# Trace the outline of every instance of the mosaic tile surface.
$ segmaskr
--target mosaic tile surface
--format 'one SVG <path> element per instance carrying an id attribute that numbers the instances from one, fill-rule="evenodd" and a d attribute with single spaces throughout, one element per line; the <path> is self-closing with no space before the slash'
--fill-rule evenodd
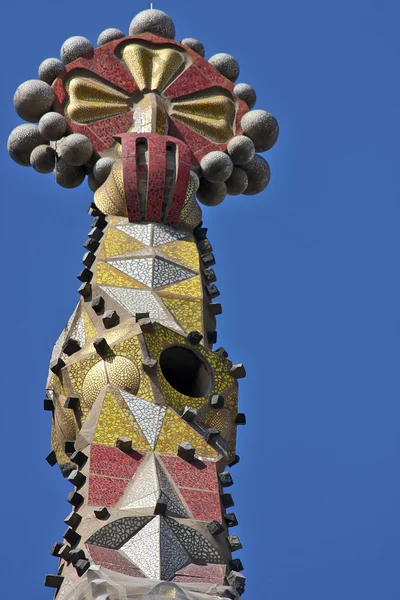
<path id="1" fill-rule="evenodd" d="M 153 258 L 141 258 L 139 259 L 115 260 L 110 260 L 109 264 L 118 269 L 130 277 L 135 279 L 148 287 L 152 287 L 153 271 Z"/>
<path id="2" fill-rule="evenodd" d="M 126 542 L 121 548 L 121 552 L 125 555 L 135 564 L 139 567 L 146 577 L 156 580 L 160 578 L 160 517 L 155 517 L 146 525 L 133 537 Z"/>
<path id="3" fill-rule="evenodd" d="M 168 519 L 168 523 L 174 533 L 180 542 L 185 548 L 194 560 L 200 560 L 213 563 L 223 563 L 224 561 L 214 546 L 202 535 L 199 532 L 172 519 Z"/>
<path id="4" fill-rule="evenodd" d="M 165 407 L 156 405 L 148 402 L 138 397 L 132 395 L 125 391 L 121 391 L 122 395 L 150 445 L 152 449 L 154 449 L 162 426 L 166 411 Z"/>
<path id="5" fill-rule="evenodd" d="M 152 517 L 123 517 L 107 524 L 102 527 L 91 536 L 87 541 L 88 544 L 93 544 L 97 546 L 108 548 L 118 549 L 129 539 L 142 528 L 151 521 Z"/>
<path id="6" fill-rule="evenodd" d="M 159 258 L 155 258 L 154 263 L 154 273 L 153 284 L 155 288 L 169 285 L 173 283 L 185 280 L 194 276 L 194 273 L 175 264 L 171 263 Z"/>
<path id="7" fill-rule="evenodd" d="M 169 322 L 170 318 L 166 311 L 162 307 L 152 292 L 145 290 L 131 290 L 109 286 L 101 286 L 101 289 L 112 297 L 123 306 L 123 308 L 133 315 L 134 315 L 138 312 L 149 312 L 150 318 L 158 321 Z"/>
<path id="8" fill-rule="evenodd" d="M 185 240 L 180 240 L 179 242 L 175 242 L 160 246 L 158 250 L 166 254 L 171 258 L 188 267 L 193 270 L 198 271 L 199 269 L 199 256 L 196 244 Z"/>
<path id="9" fill-rule="evenodd" d="M 182 282 L 170 285 L 166 287 L 159 291 L 159 294 L 161 297 L 165 295 L 176 295 L 189 297 L 202 298 L 202 285 L 200 276 L 194 276 L 187 280 Z"/>
<path id="10" fill-rule="evenodd" d="M 117 229 L 125 233 L 132 238 L 146 245 L 151 245 L 152 224 L 135 224 L 129 223 L 121 225 L 117 225 Z"/>
<path id="11" fill-rule="evenodd" d="M 162 296 L 163 302 L 175 319 L 187 333 L 194 331 L 203 331 L 202 306 L 201 300 L 192 300 L 172 297 Z"/>
<path id="12" fill-rule="evenodd" d="M 186 236 L 185 234 L 164 225 L 160 224 L 154 224 L 154 238 L 153 242 L 154 246 L 159 246 L 173 242 L 177 240 L 183 240 Z"/>
<path id="13" fill-rule="evenodd" d="M 128 288 L 132 288 L 145 289 L 145 285 L 133 278 L 128 275 L 124 274 L 121 270 L 112 266 L 108 263 L 103 262 L 99 262 L 97 266 L 97 283 L 103 285 L 123 287 Z"/>
<path id="14" fill-rule="evenodd" d="M 101 565 L 107 569 L 121 573 L 133 577 L 143 578 L 144 574 L 134 565 L 124 557 L 121 554 L 118 550 L 108 548 L 104 548 L 90 544 L 86 544 L 94 564 Z"/>
<path id="15" fill-rule="evenodd" d="M 139 241 L 130 237 L 121 231 L 111 227 L 108 229 L 104 243 L 105 256 L 109 258 L 115 256 L 134 252 L 143 249 L 144 245 Z"/>
<path id="16" fill-rule="evenodd" d="M 83 319 L 83 315 L 81 314 L 78 319 L 76 323 L 71 331 L 69 335 L 69 337 L 77 341 L 78 341 L 82 348 L 84 346 L 86 341 L 84 321 Z"/>

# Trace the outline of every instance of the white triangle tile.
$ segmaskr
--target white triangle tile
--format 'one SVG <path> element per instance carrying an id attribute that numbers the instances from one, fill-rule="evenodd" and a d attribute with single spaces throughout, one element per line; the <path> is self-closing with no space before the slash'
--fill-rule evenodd
<path id="1" fill-rule="evenodd" d="M 153 245 L 156 246 L 161 245 L 178 240 L 185 238 L 186 234 L 181 233 L 177 231 L 170 227 L 160 224 L 154 224 L 154 238 Z"/>
<path id="2" fill-rule="evenodd" d="M 192 560 L 189 555 L 179 542 L 174 534 L 165 521 L 161 519 L 160 528 L 160 578 L 167 581 L 174 577 L 177 571 L 182 568 Z"/>
<path id="3" fill-rule="evenodd" d="M 148 579 L 160 580 L 160 517 L 156 516 L 133 537 L 129 540 L 120 548 L 120 552 L 133 562 L 143 573 Z"/>
<path id="4" fill-rule="evenodd" d="M 159 258 L 155 258 L 154 263 L 154 287 L 157 288 L 179 282 L 185 280 L 194 276 L 195 274 L 187 269 Z"/>
<path id="5" fill-rule="evenodd" d="M 84 346 L 86 341 L 83 315 L 81 315 L 78 319 L 76 323 L 70 333 L 69 337 L 77 341 L 78 341 L 82 348 Z"/>
<path id="6" fill-rule="evenodd" d="M 128 486 L 118 504 L 120 509 L 127 510 L 138 508 L 154 508 L 160 495 L 158 480 L 154 455 L 149 455 L 148 457 L 136 473 Z"/>
<path id="7" fill-rule="evenodd" d="M 123 232 L 142 243 L 147 245 L 151 245 L 151 224 L 136 224 L 128 223 L 121 225 L 117 225 L 117 229 Z"/>
<path id="8" fill-rule="evenodd" d="M 139 258 L 137 259 L 115 260 L 108 261 L 108 263 L 125 274 L 135 279 L 141 283 L 150 287 L 152 286 L 153 272 L 153 258 Z"/>
<path id="9" fill-rule="evenodd" d="M 130 288 L 122 288 L 111 286 L 100 286 L 101 289 L 115 299 L 126 310 L 131 314 L 148 312 L 151 319 L 164 322 L 170 322 L 171 318 L 157 300 L 152 292 L 147 290 L 138 290 Z"/>
<path id="10" fill-rule="evenodd" d="M 130 394 L 122 389 L 121 392 L 129 408 L 139 425 L 142 431 L 153 450 L 155 449 L 158 438 L 166 412 L 166 407 L 157 405 Z"/>

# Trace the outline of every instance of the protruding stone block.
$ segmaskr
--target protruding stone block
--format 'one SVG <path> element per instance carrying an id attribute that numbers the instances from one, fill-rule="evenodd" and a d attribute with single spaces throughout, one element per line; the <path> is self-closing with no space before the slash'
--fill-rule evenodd
<path id="1" fill-rule="evenodd" d="M 105 303 L 104 298 L 100 296 L 97 296 L 97 297 L 93 299 L 91 305 L 94 311 L 97 315 L 101 315 L 104 311 Z"/>
<path id="2" fill-rule="evenodd" d="M 218 347 L 214 352 L 220 356 L 224 358 L 228 358 L 228 352 L 222 347 Z"/>
<path id="3" fill-rule="evenodd" d="M 64 450 L 66 454 L 71 455 L 75 450 L 75 442 L 71 440 L 67 440 L 64 445 Z"/>
<path id="4" fill-rule="evenodd" d="M 246 425 L 246 415 L 243 413 L 238 413 L 235 421 L 236 425 Z"/>
<path id="5" fill-rule="evenodd" d="M 236 454 L 232 461 L 228 464 L 229 467 L 233 467 L 234 466 L 240 462 L 240 456 Z"/>
<path id="6" fill-rule="evenodd" d="M 46 461 L 47 461 L 49 465 L 53 467 L 57 462 L 56 452 L 52 451 L 46 456 Z"/>
<path id="7" fill-rule="evenodd" d="M 200 332 L 196 331 L 191 331 L 187 336 L 187 338 L 191 345 L 197 345 L 202 341 L 203 337 L 203 336 Z"/>
<path id="8" fill-rule="evenodd" d="M 124 436 L 118 437 L 116 443 L 116 447 L 123 452 L 127 453 L 131 451 L 132 449 L 132 439 L 128 437 Z"/>
<path id="9" fill-rule="evenodd" d="M 77 489 L 79 489 L 84 485 L 86 481 L 86 477 L 83 473 L 78 470 L 73 470 L 75 471 L 72 471 L 68 478 L 68 481 L 74 485 L 75 485 Z"/>
<path id="10" fill-rule="evenodd" d="M 209 396 L 208 403 L 211 407 L 215 409 L 219 409 L 224 407 L 224 398 L 222 395 L 218 394 L 213 394 Z"/>
<path id="11" fill-rule="evenodd" d="M 183 411 L 182 416 L 182 418 L 187 422 L 192 422 L 196 419 L 197 415 L 197 410 L 188 406 L 187 405 Z"/>
<path id="12" fill-rule="evenodd" d="M 230 560 L 229 565 L 231 570 L 238 572 L 243 571 L 244 568 L 242 563 L 240 559 L 238 558 Z"/>
<path id="13" fill-rule="evenodd" d="M 68 464 L 60 464 L 59 467 L 63 478 L 67 478 L 74 469 L 74 466 L 70 463 L 66 463 Z"/>
<path id="14" fill-rule="evenodd" d="M 143 318 L 136 321 L 139 325 L 142 332 L 147 333 L 153 333 L 154 329 L 154 326 L 152 320 L 148 318 Z"/>
<path id="15" fill-rule="evenodd" d="M 74 529 L 70 528 L 68 528 L 65 532 L 63 536 L 64 539 L 72 546 L 74 546 L 78 544 L 81 538 L 81 537 Z"/>
<path id="16" fill-rule="evenodd" d="M 108 223 L 106 217 L 103 215 L 98 215 L 100 216 L 96 216 L 92 221 L 92 228 L 98 228 L 102 230 L 104 230 Z"/>
<path id="17" fill-rule="evenodd" d="M 45 398 L 44 400 L 44 404 L 43 406 L 45 411 L 53 411 L 54 409 L 54 405 L 52 400 L 48 398 Z"/>
<path id="18" fill-rule="evenodd" d="M 154 373 L 156 370 L 157 364 L 157 360 L 153 359 L 149 357 L 146 357 L 143 361 L 142 366 L 144 371 L 148 374 Z"/>
<path id="19" fill-rule="evenodd" d="M 207 238 L 204 239 L 197 242 L 197 246 L 201 255 L 206 255 L 212 253 L 213 249 L 212 245 L 211 244 Z"/>
<path id="20" fill-rule="evenodd" d="M 135 316 L 136 322 L 140 321 L 142 319 L 149 319 L 149 312 L 143 312 L 139 313 L 135 313 Z"/>
<path id="21" fill-rule="evenodd" d="M 95 261 L 96 257 L 92 252 L 89 251 L 84 254 L 82 261 L 86 268 L 90 269 Z"/>
<path id="22" fill-rule="evenodd" d="M 84 283 L 86 282 L 90 282 L 92 280 L 93 274 L 91 270 L 86 267 L 85 268 L 81 270 L 77 277 L 78 279 L 79 280 Z"/>
<path id="23" fill-rule="evenodd" d="M 219 478 L 220 482 L 223 487 L 229 487 L 233 485 L 233 480 L 231 475 L 230 472 L 226 471 L 223 472 L 219 474 Z"/>
<path id="24" fill-rule="evenodd" d="M 178 445 L 178 451 L 177 453 L 180 458 L 189 462 L 194 460 L 195 456 L 195 449 L 190 442 L 183 442 Z"/>
<path id="25" fill-rule="evenodd" d="M 103 318 L 102 320 L 105 328 L 108 329 L 114 327 L 119 324 L 120 320 L 120 318 L 116 310 L 107 310 L 104 314 Z"/>
<path id="26" fill-rule="evenodd" d="M 103 235 L 103 230 L 97 227 L 93 227 L 88 234 L 88 237 L 98 242 L 100 241 Z"/>
<path id="27" fill-rule="evenodd" d="M 60 552 L 63 545 L 63 543 L 61 542 L 56 542 L 52 547 L 50 551 L 50 554 L 53 556 L 58 557 Z"/>
<path id="28" fill-rule="evenodd" d="M 94 202 L 91 202 L 88 208 L 88 214 L 94 217 L 99 216 L 103 216 L 103 214 L 97 207 Z"/>
<path id="29" fill-rule="evenodd" d="M 206 268 L 214 266 L 216 263 L 216 261 L 214 255 L 211 253 L 207 253 L 209 254 L 203 254 L 201 257 L 203 263 Z"/>
<path id="30" fill-rule="evenodd" d="M 75 491 L 76 492 L 70 492 L 67 497 L 67 501 L 77 509 L 80 507 L 83 502 L 84 499 L 82 495 Z"/>
<path id="31" fill-rule="evenodd" d="M 204 433 L 204 437 L 205 441 L 209 443 L 214 441 L 220 434 L 220 432 L 218 429 L 214 428 L 208 428 Z"/>
<path id="32" fill-rule="evenodd" d="M 108 356 L 110 352 L 110 348 L 105 338 L 98 338 L 94 340 L 93 345 L 97 353 L 103 358 L 107 357 Z"/>
<path id="33" fill-rule="evenodd" d="M 69 356 L 77 352 L 81 349 L 79 342 L 73 339 L 69 339 L 63 344 L 62 349 L 63 353 L 67 354 Z"/>
<path id="34" fill-rule="evenodd" d="M 85 464 L 88 458 L 82 451 L 77 451 L 70 455 L 70 457 L 71 461 L 78 465 L 79 467 L 83 467 Z"/>
<path id="35" fill-rule="evenodd" d="M 74 410 L 78 409 L 79 408 L 80 400 L 78 397 L 68 397 L 65 402 L 64 404 L 64 408 L 68 408 Z"/>
<path id="36" fill-rule="evenodd" d="M 229 574 L 228 573 L 227 579 L 230 585 L 235 589 L 236 589 L 239 594 L 243 594 L 245 590 L 245 583 L 246 579 L 244 576 L 237 572 L 232 570 Z"/>
<path id="37" fill-rule="evenodd" d="M 204 276 L 207 283 L 208 284 L 210 284 L 216 281 L 216 275 L 213 269 L 209 268 L 205 268 L 203 271 Z"/>
<path id="38" fill-rule="evenodd" d="M 71 549 L 69 553 L 69 559 L 72 564 L 76 564 L 79 560 L 84 560 L 86 557 L 84 552 L 81 548 L 77 548 L 75 549 Z"/>
<path id="39" fill-rule="evenodd" d="M 64 559 L 65 561 L 70 562 L 70 557 L 69 555 L 71 550 L 71 546 L 69 544 L 65 543 L 62 547 L 59 554 L 59 557 Z"/>
<path id="40" fill-rule="evenodd" d="M 201 225 L 199 225 L 194 228 L 193 230 L 193 234 L 197 242 L 198 241 L 199 242 L 205 239 L 206 239 L 208 228 L 201 227 Z"/>
<path id="41" fill-rule="evenodd" d="M 52 574 L 48 574 L 45 578 L 45 581 L 44 586 L 59 589 L 61 586 L 64 579 L 64 577 L 57 575 Z"/>
<path id="42" fill-rule="evenodd" d="M 160 515 L 164 516 L 166 514 L 167 506 L 167 502 L 160 498 L 158 500 L 154 509 L 154 515 Z"/>
<path id="43" fill-rule="evenodd" d="M 236 599 L 238 594 L 236 590 L 230 586 L 229 587 L 225 586 L 218 586 L 216 589 L 216 593 L 218 597 L 227 598 L 231 599 L 232 600 Z"/>
<path id="44" fill-rule="evenodd" d="M 206 286 L 206 289 L 205 287 L 208 296 L 212 299 L 213 299 L 219 296 L 220 294 L 220 293 L 217 287 L 213 284 Z"/>
<path id="45" fill-rule="evenodd" d="M 219 522 L 217 520 L 213 520 L 213 521 L 207 524 L 207 527 L 212 536 L 218 535 L 225 531 L 225 529 L 223 525 Z"/>
<path id="46" fill-rule="evenodd" d="M 99 242 L 91 238 L 89 238 L 83 245 L 84 248 L 93 253 L 95 253 L 99 247 Z"/>
<path id="47" fill-rule="evenodd" d="M 73 529 L 76 529 L 79 525 L 82 520 L 82 516 L 77 513 L 78 512 L 72 511 L 64 520 L 64 521 L 67 525 Z"/>
<path id="48" fill-rule="evenodd" d="M 86 559 L 79 559 L 74 566 L 79 577 L 80 577 L 88 570 L 90 566 L 90 562 Z"/>
<path id="49" fill-rule="evenodd" d="M 50 362 L 50 369 L 54 374 L 58 375 L 61 371 L 64 366 L 65 366 L 65 362 L 60 358 L 59 358 Z"/>
<path id="50" fill-rule="evenodd" d="M 224 508 L 229 508 L 235 505 L 231 494 L 227 493 L 223 493 L 225 494 L 221 494 L 221 501 Z"/>
<path id="51" fill-rule="evenodd" d="M 102 520 L 106 520 L 110 517 L 110 513 L 106 507 L 101 507 L 103 508 L 96 509 L 95 508 L 94 513 L 97 519 Z"/>
<path id="52" fill-rule="evenodd" d="M 221 314 L 222 314 L 222 305 L 219 303 L 210 303 L 209 306 L 209 312 L 210 312 L 212 316 L 217 316 Z"/>
<path id="53" fill-rule="evenodd" d="M 208 344 L 212 345 L 216 343 L 217 341 L 217 331 L 213 330 L 211 330 L 207 332 L 207 340 Z"/>
<path id="54" fill-rule="evenodd" d="M 83 298 L 87 298 L 91 297 L 92 291 L 92 287 L 90 283 L 82 283 L 82 285 L 78 288 L 78 292 Z"/>
<path id="55" fill-rule="evenodd" d="M 232 552 L 235 551 L 242 549 L 243 546 L 242 545 L 239 538 L 235 535 L 230 535 L 232 536 L 228 536 L 228 543 L 230 548 Z"/>
<path id="56" fill-rule="evenodd" d="M 234 527 L 238 525 L 239 524 L 235 514 L 233 512 L 231 513 L 226 513 L 224 516 L 225 522 L 228 528 L 229 527 Z"/>
<path id="57" fill-rule="evenodd" d="M 230 371 L 231 375 L 237 379 L 244 378 L 246 375 L 246 371 L 243 364 L 236 364 L 231 367 Z"/>

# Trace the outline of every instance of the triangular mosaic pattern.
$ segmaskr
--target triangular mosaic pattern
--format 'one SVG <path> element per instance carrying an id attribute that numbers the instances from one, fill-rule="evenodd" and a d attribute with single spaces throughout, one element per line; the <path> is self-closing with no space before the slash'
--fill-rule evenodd
<path id="1" fill-rule="evenodd" d="M 121 390 L 121 393 L 130 410 L 135 418 L 151 447 L 154 451 L 158 438 L 166 412 L 166 407 L 157 405 L 130 394 L 128 392 Z"/>

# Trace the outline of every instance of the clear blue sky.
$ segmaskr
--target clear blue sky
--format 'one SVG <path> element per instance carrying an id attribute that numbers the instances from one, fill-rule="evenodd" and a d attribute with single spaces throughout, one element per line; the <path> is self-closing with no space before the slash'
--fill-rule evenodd
<path id="1" fill-rule="evenodd" d="M 244 361 L 249 375 L 241 386 L 241 407 L 248 415 L 248 425 L 239 432 L 240 465 L 233 469 L 235 509 L 244 550 L 239 553 L 249 582 L 245 598 L 261 597 L 270 600 L 398 600 L 400 592 L 399 379 L 399 70 L 399 3 L 394 0 L 322 0 L 182 1 L 165 0 L 154 4 L 175 19 L 178 40 L 192 35 L 204 42 L 207 58 L 217 52 L 231 52 L 241 63 L 241 80 L 255 86 L 258 96 L 257 108 L 270 110 L 280 120 L 281 136 L 275 148 L 265 155 L 273 169 L 270 187 L 260 196 L 228 198 L 219 208 L 204 210 L 217 261 L 216 269 L 224 312 L 218 322 L 219 341 L 236 361 Z M 2 466 L 0 509 L 2 533 L 2 596 L 50 600 L 52 591 L 41 587 L 44 574 L 54 572 L 57 560 L 48 555 L 52 543 L 61 538 L 69 508 L 65 498 L 71 486 L 43 460 L 49 450 L 50 416 L 41 410 L 50 349 L 78 300 L 76 278 L 90 221 L 85 210 L 92 196 L 86 184 L 75 190 L 62 190 L 47 176 L 19 167 L 9 159 L 5 147 L 9 131 L 20 122 L 12 107 L 13 92 L 22 81 L 36 77 L 38 64 L 47 56 L 57 56 L 62 42 L 71 35 L 83 35 L 95 42 L 100 31 L 115 26 L 126 32 L 133 14 L 149 6 L 146 2 L 21 1 L 4 3 L 1 9 L 3 70 L 1 84 L 2 290 L 2 405 L 0 431 Z"/>

